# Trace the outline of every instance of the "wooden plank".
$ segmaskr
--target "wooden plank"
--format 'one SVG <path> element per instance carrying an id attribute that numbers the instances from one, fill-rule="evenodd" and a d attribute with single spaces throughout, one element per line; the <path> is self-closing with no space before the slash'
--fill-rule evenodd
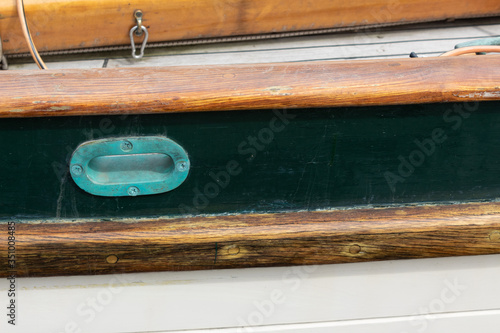
<path id="1" fill-rule="evenodd" d="M 500 72 L 491 69 L 497 68 L 500 56 L 490 55 L 477 57 L 428 58 L 339 62 L 285 63 L 276 64 L 219 66 L 207 68 L 203 66 L 127 69 L 59 70 L 11 72 L 7 71 L 0 73 L 0 117 L 26 117 L 91 115 L 167 113 L 173 112 L 214 111 L 309 107 L 414 104 L 437 102 L 459 102 L 500 99 Z"/>
<path id="2" fill-rule="evenodd" d="M 268 40 L 198 45 L 148 49 L 143 59 L 138 61 L 132 58 L 129 52 L 102 54 L 95 55 L 91 54 L 53 57 L 43 57 L 50 69 L 89 68 L 101 68 L 105 57 L 109 58 L 107 68 L 127 67 L 206 65 L 248 63 L 257 63 L 322 60 L 375 59 L 397 57 L 407 58 L 411 50 L 421 55 L 438 55 L 453 48 L 457 43 L 500 34 L 500 24 L 481 23 L 481 25 L 459 26 L 448 24 L 441 27 L 410 27 L 394 29 L 377 29 L 373 31 L 362 31 L 355 33 L 330 34 Z M 10 58 L 9 70 L 24 69 L 38 69 L 37 65 L 33 63 L 20 63 L 24 61 L 32 62 L 31 58 L 21 59 Z M 85 57 L 100 61 L 87 61 Z"/>
<path id="3" fill-rule="evenodd" d="M 61 61 L 55 62 L 50 63 L 50 67 L 53 69 L 59 69 L 63 70 L 70 69 L 82 69 L 101 68 L 103 67 L 104 59 L 100 60 L 95 59 L 93 60 Z M 38 66 L 34 63 L 26 63 L 28 64 L 23 64 L 9 65 L 9 70 L 21 70 L 19 69 L 28 70 L 39 70 Z"/>
<path id="4" fill-rule="evenodd" d="M 500 5 L 497 0 L 481 0 L 472 2 L 465 0 L 440 0 L 436 1 L 422 0 L 401 0 L 397 2 L 386 0 L 365 0 L 353 2 L 320 0 L 312 2 L 301 0 L 217 0 L 200 0 L 195 2 L 186 0 L 158 1 L 87 0 L 69 1 L 59 1 L 34 0 L 25 2 L 25 10 L 32 34 L 39 51 L 95 47 L 107 45 L 126 45 L 130 43 L 128 32 L 134 25 L 133 11 L 140 8 L 144 14 L 144 23 L 149 30 L 151 42 L 186 39 L 309 30 L 329 28 L 354 27 L 391 23 L 404 23 L 441 20 L 456 18 L 499 15 Z M 14 0 L 1 0 L 0 5 L 0 34 L 4 42 L 4 49 L 7 54 L 25 52 L 27 48 L 19 24 Z"/>
<path id="5" fill-rule="evenodd" d="M 357 33 L 351 33 L 276 39 L 271 41 L 225 43 L 184 47 L 176 47 L 158 50 L 149 48 L 141 61 L 137 61 L 128 55 L 122 58 L 113 58 L 109 60 L 108 68 L 121 67 L 175 66 L 194 65 L 216 65 L 225 64 L 325 60 L 372 59 L 401 57 L 407 59 L 411 51 L 415 51 L 420 55 L 435 56 L 452 49 L 458 43 L 480 38 L 490 37 L 490 34 L 480 30 L 475 26 L 447 27 L 428 29 L 400 29 L 373 31 L 361 31 Z M 500 36 L 500 25 L 481 25 L 496 34 Z"/>
<path id="6" fill-rule="evenodd" d="M 247 330 L 240 329 L 239 332 L 258 332 L 259 328 L 274 329 L 278 325 L 289 327 L 324 323 L 335 327 L 334 332 L 374 332 L 376 327 L 387 328 L 384 332 L 402 332 L 415 333 L 425 328 L 425 332 L 439 333 L 451 331 L 469 333 L 480 327 L 482 332 L 496 333 L 497 325 L 489 326 L 487 317 L 498 318 L 494 309 L 500 309 L 500 299 L 494 296 L 499 294 L 500 255 L 406 260 L 333 265 L 177 272 L 147 273 L 39 278 L 17 278 L 18 321 L 16 326 L 9 325 L 6 320 L 0 321 L 0 331 L 5 332 L 30 332 L 45 333 L 78 331 L 100 333 L 118 332 L 123 333 L 199 330 L 226 328 L 230 332 L 246 324 Z M 0 302 L 7 304 L 8 279 L 0 279 Z M 270 310 L 271 293 L 283 296 Z"/>
<path id="7" fill-rule="evenodd" d="M 119 59 L 110 59 L 108 68 L 127 67 L 177 66 L 240 64 L 293 62 L 308 61 L 343 60 L 365 59 L 408 58 L 411 51 L 415 51 L 419 56 L 439 55 L 454 48 L 457 43 L 469 41 L 470 37 L 448 41 L 438 40 L 418 41 L 411 41 L 402 43 L 386 43 L 382 42 L 369 44 L 307 47 L 292 47 L 281 49 L 277 45 L 267 50 L 257 50 L 218 52 L 193 52 L 193 54 L 174 54 L 144 57 L 142 61 L 136 61 L 130 57 Z"/>
<path id="8" fill-rule="evenodd" d="M 397 259 L 489 254 L 500 253 L 500 203 L 486 203 L 392 208 L 324 211 L 271 214 L 251 214 L 223 216 L 203 216 L 188 218 L 167 218 L 112 221 L 99 220 L 47 221 L 6 222 L 1 225 L 6 235 L 10 226 L 15 225 L 17 276 L 38 276 L 100 274 L 176 270 L 189 270 L 270 266 L 324 264 Z M 0 254 L 3 262 L 0 268 L 0 277 L 9 276 L 6 241 L 0 248 Z"/>

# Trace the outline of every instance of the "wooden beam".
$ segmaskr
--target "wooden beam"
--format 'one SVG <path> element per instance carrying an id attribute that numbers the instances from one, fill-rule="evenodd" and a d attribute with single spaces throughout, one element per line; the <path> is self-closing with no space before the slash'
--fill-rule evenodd
<path id="1" fill-rule="evenodd" d="M 128 32 L 135 24 L 133 13 L 137 8 L 144 12 L 144 25 L 148 28 L 151 42 L 284 32 L 380 25 L 384 24 L 421 22 L 471 17 L 500 15 L 500 3 L 496 0 L 398 0 L 359 0 L 355 1 L 331 0 L 306 1 L 302 0 L 171 0 L 167 1 L 77 0 L 70 1 L 52 0 L 24 0 L 26 16 L 35 42 L 39 51 L 86 48 L 114 45 L 130 45 Z M 8 54 L 24 52 L 28 51 L 18 20 L 15 0 L 0 0 L 0 34 L 4 42 L 4 51 Z"/>
<path id="2" fill-rule="evenodd" d="M 0 71 L 0 117 L 26 117 L 162 113 L 204 111 L 220 111 L 266 109 L 411 104 L 500 100 L 500 74 L 498 70 L 500 59 L 498 55 L 380 60 L 244 65 L 172 67 L 156 68 L 133 68 L 77 70 L 15 71 Z"/>
<path id="3" fill-rule="evenodd" d="M 97 220 L 19 221 L 15 223 L 15 252 L 17 276 L 39 276 L 101 274 L 125 272 L 167 271 L 293 265 L 327 264 L 396 259 L 423 258 L 500 253 L 500 203 L 472 203 L 464 204 L 361 209 L 222 216 L 203 216 L 187 218 L 165 218 L 113 221 Z M 0 246 L 0 277 L 8 276 L 10 270 L 7 264 L 8 249 L 5 240 Z M 2 234 L 7 235 L 8 223 L 1 223 Z"/>

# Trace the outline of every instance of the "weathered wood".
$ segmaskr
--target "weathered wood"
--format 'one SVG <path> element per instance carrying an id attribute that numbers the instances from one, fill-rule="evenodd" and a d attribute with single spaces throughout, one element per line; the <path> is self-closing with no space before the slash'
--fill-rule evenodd
<path id="1" fill-rule="evenodd" d="M 99 220 L 47 221 L 17 223 L 15 227 L 16 249 L 16 271 L 18 276 L 40 276 L 94 274 L 175 270 L 188 270 L 285 265 L 324 264 L 394 259 L 489 254 L 500 253 L 500 203 L 473 203 L 465 204 L 364 209 L 223 216 L 203 216 L 188 218 L 166 218 L 112 221 Z M 1 264 L 0 276 L 8 275 L 6 242 L 2 242 L 0 249 Z M 7 235 L 7 224 L 1 224 L 2 234 Z"/>
<path id="2" fill-rule="evenodd" d="M 11 72 L 0 72 L 0 117 L 30 117 L 84 115 L 140 114 L 178 112 L 242 110 L 280 108 L 381 105 L 500 100 L 500 72 L 493 69 L 498 68 L 500 56 L 496 55 L 473 57 L 456 57 L 328 62 L 214 66 L 209 68 L 200 66 L 183 67 L 80 70 L 58 70 Z"/>
<path id="3" fill-rule="evenodd" d="M 458 43 L 491 36 L 500 33 L 500 20 L 495 18 L 486 19 L 457 21 L 444 24 L 435 24 L 411 26 L 389 29 L 376 29 L 369 31 L 334 34 L 323 34 L 315 36 L 304 36 L 292 38 L 281 38 L 265 41 L 252 41 L 229 43 L 223 43 L 148 49 L 144 57 L 139 61 L 133 60 L 129 52 L 122 52 L 111 57 L 108 53 L 93 54 L 90 61 L 86 55 L 44 57 L 51 69 L 80 69 L 130 67 L 144 67 L 198 65 L 212 66 L 219 65 L 309 61 L 371 59 L 394 58 L 405 58 L 412 50 L 425 57 L 437 56 L 451 49 Z M 38 69 L 37 65 L 30 60 L 21 63 L 11 58 L 8 69 Z"/>
<path id="4" fill-rule="evenodd" d="M 181 0 L 159 1 L 83 0 L 74 1 L 46 0 L 25 1 L 25 11 L 34 39 L 39 51 L 95 47 L 110 45 L 130 45 L 128 30 L 135 25 L 133 13 L 137 8 L 144 12 L 144 25 L 149 29 L 151 42 L 188 39 L 296 31 L 330 28 L 355 27 L 393 23 L 407 23 L 469 17 L 500 15 L 500 4 L 495 0 L 480 0 L 476 1 L 460 0 L 439 0 L 435 1 L 423 0 L 360 0 L 355 2 L 319 0 L 313 2 L 300 0 L 203 0 L 193 1 Z M 4 41 L 4 50 L 8 53 L 28 52 L 18 20 L 15 0 L 0 0 L 0 34 Z"/>

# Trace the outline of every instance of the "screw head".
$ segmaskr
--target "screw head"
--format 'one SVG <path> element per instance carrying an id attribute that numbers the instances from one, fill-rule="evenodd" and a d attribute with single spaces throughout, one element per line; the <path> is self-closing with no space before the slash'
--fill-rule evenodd
<path id="1" fill-rule="evenodd" d="M 127 192 L 129 196 L 135 196 L 139 195 L 140 191 L 137 187 L 133 186 L 132 186 L 128 188 Z"/>
<path id="2" fill-rule="evenodd" d="M 189 167 L 188 162 L 184 161 L 181 161 L 177 163 L 176 167 L 178 171 L 183 172 L 187 171 Z"/>
<path id="3" fill-rule="evenodd" d="M 83 172 L 83 167 L 80 165 L 76 164 L 71 167 L 71 171 L 74 175 L 78 175 L 77 176 L 82 174 Z"/>
<path id="4" fill-rule="evenodd" d="M 143 13 L 142 12 L 141 10 L 136 10 L 134 13 L 134 17 L 137 18 L 142 18 Z"/>
<path id="5" fill-rule="evenodd" d="M 123 151 L 129 151 L 133 149 L 133 146 L 131 142 L 129 141 L 125 141 L 121 143 L 121 146 L 120 146 Z"/>

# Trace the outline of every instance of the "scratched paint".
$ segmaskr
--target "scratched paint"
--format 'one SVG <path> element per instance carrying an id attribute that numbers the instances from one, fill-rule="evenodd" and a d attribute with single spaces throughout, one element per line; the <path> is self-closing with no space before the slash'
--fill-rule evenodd
<path id="1" fill-rule="evenodd" d="M 497 177 L 500 171 L 500 155 L 497 148 L 500 144 L 500 116 L 497 102 L 485 102 L 454 131 L 452 118 L 443 119 L 443 113 L 457 104 L 445 104 L 351 108 L 288 110 L 288 114 L 295 115 L 285 124 L 277 121 L 271 125 L 281 130 L 273 132 L 268 130 L 275 113 L 271 110 L 254 111 L 103 117 L 74 117 L 5 119 L 0 122 L 0 140 L 12 143 L 4 146 L 0 168 L 0 188 L 9 189 L 0 193 L 0 219 L 34 219 L 67 218 L 132 218 L 150 216 L 179 216 L 187 213 L 178 207 L 185 205 L 196 208 L 191 214 L 201 215 L 324 209 L 368 205 L 391 205 L 428 202 L 486 200 L 498 197 L 500 186 Z M 70 179 L 63 182 L 53 167 L 54 162 L 67 172 L 69 156 L 80 143 L 97 134 L 106 137 L 165 135 L 182 145 L 190 157 L 192 167 L 186 181 L 175 190 L 162 194 L 140 197 L 105 198 L 94 196 L 83 191 Z M 386 171 L 396 172 L 402 163 L 399 157 L 408 158 L 418 147 L 414 140 L 424 141 L 437 128 L 441 128 L 448 139 L 436 145 L 433 153 L 392 191 L 384 177 Z M 227 165 L 233 160 L 242 171 L 236 175 L 228 177 Z"/>

